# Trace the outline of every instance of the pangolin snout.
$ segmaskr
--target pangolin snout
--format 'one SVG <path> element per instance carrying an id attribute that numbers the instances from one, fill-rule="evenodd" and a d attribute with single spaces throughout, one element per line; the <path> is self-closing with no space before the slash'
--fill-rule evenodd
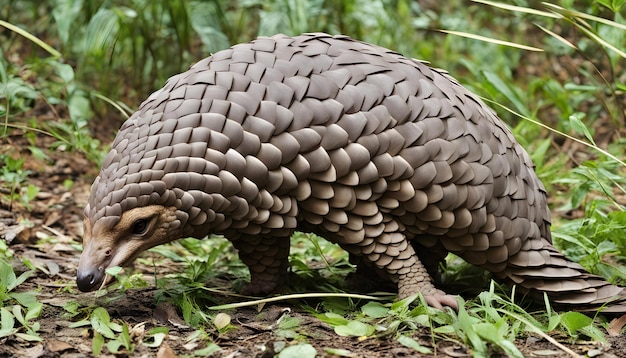
<path id="1" fill-rule="evenodd" d="M 102 286 L 106 276 L 105 270 L 111 263 L 112 256 L 111 251 L 108 245 L 102 246 L 93 243 L 97 241 L 90 241 L 85 244 L 79 262 L 77 270 L 76 282 L 80 291 L 84 292 L 88 292 L 96 290 Z"/>
<path id="2" fill-rule="evenodd" d="M 79 290 L 83 292 L 88 292 L 93 291 L 100 287 L 105 278 L 105 273 L 104 268 L 102 266 L 86 269 L 78 269 L 76 281 Z"/>

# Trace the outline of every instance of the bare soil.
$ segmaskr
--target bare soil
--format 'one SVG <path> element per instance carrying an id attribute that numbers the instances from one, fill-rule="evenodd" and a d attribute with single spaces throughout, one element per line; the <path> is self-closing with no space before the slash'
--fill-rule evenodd
<path id="1" fill-rule="evenodd" d="M 46 151 L 49 160 L 36 160 L 28 150 L 29 144 L 20 131 L 0 141 L 0 151 L 17 158 L 25 158 L 25 169 L 32 171 L 27 181 L 41 189 L 36 198 L 26 205 L 6 200 L 6 195 L 0 196 L 0 239 L 10 241 L 10 247 L 15 253 L 14 267 L 18 274 L 27 269 L 21 262 L 25 258 L 38 268 L 35 275 L 18 287 L 16 291 L 34 291 L 45 306 L 39 319 L 41 342 L 27 342 L 14 335 L 0 339 L 0 357 L 82 357 L 91 355 L 93 334 L 91 326 L 70 328 L 70 324 L 86 317 L 80 314 L 73 317 L 62 307 L 71 302 L 78 302 L 81 307 L 105 306 L 113 320 L 126 322 L 131 328 L 131 335 L 136 343 L 146 339 L 146 332 L 155 327 L 168 326 L 169 332 L 161 346 L 152 348 L 138 343 L 133 353 L 109 354 L 105 347 L 103 357 L 168 357 L 191 356 L 194 351 L 205 347 L 207 340 L 191 339 L 194 329 L 187 326 L 180 318 L 181 313 L 171 306 L 156 304 L 155 289 L 151 288 L 116 291 L 100 298 L 79 292 L 74 282 L 82 234 L 82 209 L 87 200 L 90 185 L 98 170 L 80 154 Z M 319 356 L 384 357 L 415 357 L 420 355 L 389 337 L 360 339 L 339 336 L 327 325 L 303 310 L 301 304 L 283 303 L 264 306 L 260 311 L 255 308 L 241 308 L 230 312 L 234 328 L 225 333 L 211 332 L 209 338 L 222 349 L 211 356 L 220 357 L 271 357 L 282 348 L 296 343 L 307 342 L 314 346 Z M 626 357 L 626 335 L 614 337 L 607 336 L 608 343 L 591 342 L 584 339 L 574 342 L 559 332 L 554 332 L 554 338 L 580 355 L 592 357 Z M 457 342 L 432 337 L 428 329 L 422 329 L 413 335 L 414 339 L 433 350 L 438 357 L 468 357 L 473 355 L 468 348 Z M 571 356 L 538 336 L 530 334 L 525 338 L 516 340 L 516 344 L 526 357 L 566 357 Z M 300 323 L 289 331 L 277 329 L 278 323 L 285 315 L 299 319 Z M 159 265 L 159 274 L 180 270 L 174 265 Z M 39 136 L 37 146 L 45 149 L 52 139 Z M 153 267 L 136 267 L 145 273 L 148 281 L 153 274 Z M 507 355 L 494 349 L 490 356 L 496 357 Z M 10 188 L 1 184 L 2 194 L 8 194 Z M 207 285 L 229 285 L 229 282 L 215 282 Z M 228 297 L 213 297 L 218 301 L 228 301 Z M 68 180 L 73 182 L 72 187 L 63 184 Z"/>

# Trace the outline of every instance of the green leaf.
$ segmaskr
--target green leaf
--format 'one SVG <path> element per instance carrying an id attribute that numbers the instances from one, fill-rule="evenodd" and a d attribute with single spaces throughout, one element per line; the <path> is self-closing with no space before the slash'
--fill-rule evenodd
<path id="1" fill-rule="evenodd" d="M 317 315 L 318 318 L 324 322 L 332 326 L 347 325 L 349 321 L 349 320 L 340 315 L 333 312 L 327 312 L 322 315 Z"/>
<path id="2" fill-rule="evenodd" d="M 34 306 L 40 304 L 35 294 L 31 292 L 11 292 L 10 297 L 16 300 L 19 304 L 23 306 L 28 307 Z"/>
<path id="3" fill-rule="evenodd" d="M 74 70 L 71 66 L 67 64 L 62 64 L 60 63 L 55 66 L 57 71 L 57 73 L 65 83 L 69 83 L 74 80 Z"/>
<path id="4" fill-rule="evenodd" d="M 568 332 L 572 336 L 576 335 L 576 332 L 581 330 L 583 328 L 588 326 L 592 324 L 593 320 L 589 317 L 581 313 L 577 312 L 566 312 L 561 315 L 561 322 Z"/>
<path id="5" fill-rule="evenodd" d="M 455 328 L 451 325 L 445 325 L 443 326 L 437 327 L 433 329 L 433 332 L 443 334 L 454 334 L 455 330 Z"/>
<path id="6" fill-rule="evenodd" d="M 21 284 L 27 279 L 34 274 L 34 271 L 30 270 L 22 273 L 19 277 L 15 278 L 15 274 L 13 273 L 12 277 L 14 278 L 13 280 L 9 281 L 10 283 L 7 287 L 9 291 L 14 290 L 13 289 Z"/>
<path id="7" fill-rule="evenodd" d="M 110 317 L 107 311 L 103 307 L 98 307 L 92 312 L 91 319 L 91 323 L 94 330 L 109 339 L 115 339 L 115 335 L 110 327 L 111 323 L 110 321 Z"/>
<path id="8" fill-rule="evenodd" d="M 63 305 L 63 309 L 69 313 L 73 316 L 79 314 L 79 308 L 82 306 L 76 301 L 70 301 Z"/>
<path id="9" fill-rule="evenodd" d="M 43 341 L 43 338 L 36 334 L 32 333 L 23 333 L 17 332 L 19 333 L 15 333 L 15 335 L 22 339 L 27 340 L 25 341 L 38 342 Z"/>
<path id="10" fill-rule="evenodd" d="M 503 339 L 499 333 L 498 329 L 495 324 L 488 322 L 481 322 L 473 325 L 474 331 L 482 338 L 489 341 L 494 342 L 499 341 L 497 340 Z"/>
<path id="11" fill-rule="evenodd" d="M 432 350 L 430 348 L 422 346 L 421 344 L 412 338 L 404 335 L 400 335 L 397 339 L 398 342 L 403 345 L 409 348 L 413 349 L 419 353 L 424 354 L 432 354 Z"/>
<path id="12" fill-rule="evenodd" d="M 119 348 L 122 346 L 122 342 L 118 340 L 110 340 L 107 344 L 107 348 L 111 353 L 115 354 L 119 352 Z"/>
<path id="13" fill-rule="evenodd" d="M 15 282 L 16 278 L 12 265 L 4 260 L 0 260 L 0 283 L 1 287 L 4 287 L 3 291 L 11 291 L 15 286 L 12 284 Z"/>
<path id="14" fill-rule="evenodd" d="M 581 118 L 584 118 L 584 114 L 583 114 L 579 112 L 569 117 L 569 120 L 571 128 L 576 132 L 584 135 L 591 144 L 596 145 L 594 141 L 593 137 L 587 126 L 582 122 Z"/>
<path id="15" fill-rule="evenodd" d="M 278 355 L 279 358 L 315 358 L 317 354 L 316 349 L 311 345 L 307 343 L 303 344 L 299 344 L 290 346 L 282 350 Z"/>
<path id="16" fill-rule="evenodd" d="M 83 320 L 71 323 L 67 326 L 70 328 L 75 328 L 87 326 L 91 325 L 91 323 L 89 320 L 85 319 Z"/>
<path id="17" fill-rule="evenodd" d="M 16 320 L 20 323 L 25 326 L 26 324 L 22 311 L 22 306 L 18 305 L 14 305 L 12 309 L 12 312 Z"/>
<path id="18" fill-rule="evenodd" d="M 72 95 L 70 98 L 68 107 L 70 115 L 71 120 L 80 128 L 86 124 L 85 120 L 91 116 L 91 111 L 90 104 L 89 100 L 85 97 L 78 95 Z"/>
<path id="19" fill-rule="evenodd" d="M 122 331 L 119 335 L 117 340 L 130 352 L 132 351 L 132 342 L 130 337 L 128 325 L 124 322 L 122 326 Z"/>
<path id="20" fill-rule="evenodd" d="M 13 333 L 14 327 L 15 322 L 14 317 L 9 310 L 4 307 L 0 307 L 0 320 L 1 324 L 0 331 L 0 337 L 5 337 L 9 336 Z"/>
<path id="21" fill-rule="evenodd" d="M 94 336 L 92 342 L 92 352 L 93 356 L 99 356 L 102 350 L 102 348 L 104 344 L 104 337 L 100 334 L 98 332 L 94 332 Z"/>
<path id="22" fill-rule="evenodd" d="M 198 350 L 194 351 L 194 356 L 208 356 L 212 354 L 221 350 L 221 349 L 217 344 L 213 343 L 209 343 L 205 348 Z"/>
<path id="23" fill-rule="evenodd" d="M 514 343 L 508 340 L 504 339 L 501 340 L 495 343 L 506 352 L 509 357 L 518 358 L 524 358 L 524 356 L 515 345 Z"/>
<path id="24" fill-rule="evenodd" d="M 105 270 L 105 273 L 112 276 L 116 277 L 123 269 L 122 267 L 118 266 L 113 266 L 115 267 L 110 267 Z"/>
<path id="25" fill-rule="evenodd" d="M 389 313 L 389 308 L 386 307 L 382 304 L 378 302 L 370 301 L 363 306 L 361 307 L 361 311 L 368 316 L 374 318 L 381 318 L 386 317 Z"/>
<path id="26" fill-rule="evenodd" d="M 407 310 L 413 302 L 417 299 L 419 295 L 413 295 L 399 301 L 397 301 L 392 304 L 390 309 L 393 311 L 399 312 L 401 310 Z"/>
<path id="27" fill-rule="evenodd" d="M 147 336 L 152 339 L 152 342 L 148 341 L 150 340 L 145 340 L 142 342 L 144 346 L 149 347 L 159 347 L 167 336 L 168 332 L 169 334 L 169 329 L 166 327 L 155 327 L 147 332 Z"/>
<path id="28" fill-rule="evenodd" d="M 548 325 L 546 331 L 550 332 L 551 331 L 552 331 L 560 324 L 561 320 L 561 316 L 556 314 L 549 317 Z"/>
<path id="29" fill-rule="evenodd" d="M 26 321 L 30 321 L 30 320 L 38 317 L 41 313 L 43 308 L 43 304 L 40 302 L 35 303 L 37 304 L 32 305 L 27 308 L 27 312 L 25 317 Z"/>
<path id="30" fill-rule="evenodd" d="M 351 321 L 346 325 L 336 326 L 334 330 L 338 335 L 343 336 L 352 336 L 359 337 L 368 336 L 372 334 L 375 330 L 374 326 L 358 321 Z"/>

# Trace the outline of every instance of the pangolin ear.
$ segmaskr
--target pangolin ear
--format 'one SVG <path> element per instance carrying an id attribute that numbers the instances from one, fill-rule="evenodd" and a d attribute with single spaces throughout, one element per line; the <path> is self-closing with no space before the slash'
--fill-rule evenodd
<path id="1" fill-rule="evenodd" d="M 83 247 L 89 241 L 92 235 L 92 230 L 91 223 L 86 214 L 83 221 Z"/>

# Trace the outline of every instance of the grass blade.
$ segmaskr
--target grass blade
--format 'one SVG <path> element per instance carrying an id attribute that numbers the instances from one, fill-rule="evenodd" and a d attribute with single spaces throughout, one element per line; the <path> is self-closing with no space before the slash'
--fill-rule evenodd
<path id="1" fill-rule="evenodd" d="M 468 38 L 481 41 L 492 43 L 494 44 L 507 46 L 520 49 L 531 51 L 539 52 L 543 52 L 544 50 L 539 48 L 507 41 L 495 39 L 483 36 L 465 32 L 456 31 L 439 29 L 438 31 L 449 34 Z"/>
<path id="2" fill-rule="evenodd" d="M 52 47 L 34 35 L 14 25 L 0 19 L 0 25 L 26 38 L 39 46 L 49 53 L 55 58 L 61 58 L 61 53 L 56 50 Z"/>

